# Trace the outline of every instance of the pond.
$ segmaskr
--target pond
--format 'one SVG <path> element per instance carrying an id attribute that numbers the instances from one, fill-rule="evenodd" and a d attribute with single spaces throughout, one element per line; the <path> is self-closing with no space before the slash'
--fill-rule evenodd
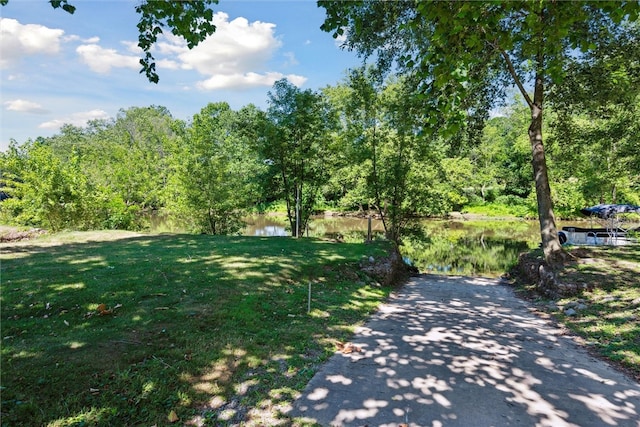
<path id="1" fill-rule="evenodd" d="M 515 263 L 519 254 L 538 246 L 540 241 L 539 222 L 515 219 L 491 220 L 471 220 L 460 218 L 449 220 L 422 220 L 419 224 L 419 228 L 404 238 L 401 251 L 406 260 L 416 266 L 420 272 L 429 273 L 467 275 L 498 276 L 509 270 Z M 365 218 L 319 216 L 312 219 L 309 226 L 308 235 L 313 237 L 338 238 L 347 241 L 361 241 L 365 239 L 369 221 Z M 249 225 L 243 230 L 243 235 L 262 236 L 289 236 L 288 224 L 285 217 L 271 216 L 255 216 L 247 219 Z M 372 219 L 372 234 L 380 236 L 384 233 L 381 221 Z M 559 223 L 560 228 L 571 223 Z"/>

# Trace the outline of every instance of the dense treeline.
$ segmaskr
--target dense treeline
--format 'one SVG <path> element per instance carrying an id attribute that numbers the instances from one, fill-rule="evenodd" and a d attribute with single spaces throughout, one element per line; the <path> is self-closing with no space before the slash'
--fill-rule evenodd
<path id="1" fill-rule="evenodd" d="M 274 83 L 265 112 L 251 104 L 235 112 L 225 103 L 208 104 L 188 122 L 174 119 L 165 107 L 129 107 L 110 120 L 92 121 L 82 128 L 65 124 L 57 135 L 19 143 L 13 140 L 8 150 L 0 155 L 2 194 L 0 212 L 3 222 L 54 229 L 143 229 L 152 214 L 178 220 L 191 231 L 225 235 L 240 230 L 245 213 L 279 203 L 285 204 L 292 231 L 304 229 L 312 213 L 320 210 L 377 211 L 384 221 L 388 236 L 396 240 L 414 217 L 445 215 L 452 210 L 484 210 L 535 217 L 536 205 L 531 168 L 531 152 L 526 132 L 530 115 L 527 106 L 514 102 L 486 120 L 469 114 L 464 126 L 446 137 L 430 131 L 430 118 L 423 115 L 420 97 L 410 96 L 414 86 L 409 77 L 381 80 L 373 67 L 351 70 L 342 82 L 318 91 L 302 90 L 283 80 Z M 549 143 L 548 160 L 556 213 L 561 217 L 572 217 L 585 205 L 606 202 L 640 203 L 640 97 L 638 93 L 638 69 L 616 69 L 614 54 L 595 59 L 587 71 L 577 62 L 564 87 L 576 86 L 569 93 L 558 90 L 553 97 L 552 123 L 546 131 Z M 583 78 L 586 71 L 600 72 L 598 81 Z M 600 91 L 597 102 L 590 94 Z M 609 96 L 613 89 L 622 96 Z"/>

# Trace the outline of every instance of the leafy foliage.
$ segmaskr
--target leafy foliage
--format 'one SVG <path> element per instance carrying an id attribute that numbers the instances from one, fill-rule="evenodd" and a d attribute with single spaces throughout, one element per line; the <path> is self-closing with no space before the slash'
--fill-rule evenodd
<path id="1" fill-rule="evenodd" d="M 136 12 L 141 16 L 137 25 L 139 33 L 138 46 L 144 51 L 144 57 L 140 61 L 142 68 L 141 73 L 145 73 L 150 82 L 158 83 L 159 79 L 154 58 L 151 52 L 151 48 L 156 42 L 159 35 L 163 33 L 163 29 L 168 27 L 173 35 L 184 38 L 190 50 L 216 31 L 216 27 L 212 24 L 213 18 L 213 12 L 209 5 L 217 4 L 219 0 L 201 0 L 197 1 L 167 0 L 160 1 L 144 0 L 135 7 Z"/>
<path id="2" fill-rule="evenodd" d="M 552 125 L 553 129 L 551 150 L 556 161 L 554 167 L 565 182 L 571 182 L 578 187 L 587 204 L 623 202 L 640 204 L 638 181 L 640 176 L 640 161 L 637 135 L 640 130 L 637 118 L 640 110 L 640 26 L 636 24 L 625 26 L 619 33 L 609 34 L 601 38 L 593 51 L 583 57 L 574 59 L 568 64 L 565 82 L 553 88 L 550 99 L 556 112 Z"/>
<path id="3" fill-rule="evenodd" d="M 237 232 L 243 225 L 241 219 L 255 198 L 256 186 L 253 177 L 259 174 L 261 164 L 244 135 L 239 113 L 232 111 L 227 103 L 208 104 L 200 113 L 194 116 L 192 125 L 186 131 L 181 142 L 177 144 L 173 153 L 173 173 L 171 177 L 171 191 L 167 201 L 167 210 L 176 214 L 192 226 L 194 231 L 210 234 L 231 234 Z"/>
<path id="4" fill-rule="evenodd" d="M 233 112 L 226 103 L 209 104 L 188 123 L 173 119 L 166 108 L 157 106 L 122 109 L 114 119 L 92 121 L 84 128 L 64 124 L 58 136 L 13 145 L 0 158 L 2 168 L 0 214 L 5 222 L 56 229 L 122 228 L 135 230 L 145 227 L 152 216 L 159 214 L 179 229 L 216 234 L 235 233 L 241 225 L 240 217 L 249 210 L 283 202 L 292 231 L 296 229 L 295 210 L 297 196 L 302 212 L 299 233 L 316 209 L 376 210 L 384 221 L 387 236 L 398 241 L 416 217 L 445 215 L 452 210 L 481 213 L 536 217 L 529 140 L 520 130 L 530 121 L 528 106 L 516 100 L 486 122 L 478 136 L 470 124 L 446 138 L 426 121 L 424 100 L 416 95 L 414 77 L 382 79 L 380 71 L 374 67 L 350 70 L 345 80 L 320 92 L 303 91 L 283 80 L 275 84 L 268 112 L 251 105 Z M 638 64 L 626 58 L 624 49 L 638 49 L 632 41 L 616 50 L 614 41 L 603 40 L 591 56 L 580 57 L 568 68 L 565 85 L 554 85 L 547 114 L 553 124 L 543 135 L 549 141 L 548 156 L 552 165 L 553 201 L 561 218 L 573 218 L 583 206 L 603 202 L 640 203 L 640 163 L 637 150 Z M 624 96 L 608 97 L 609 89 L 617 85 Z M 602 93 L 600 103 L 594 103 L 590 93 Z M 601 75 L 595 82 L 584 75 Z"/>
<path id="5" fill-rule="evenodd" d="M 548 92 L 547 84 L 560 82 L 564 75 L 566 65 L 577 49 L 584 52 L 594 49 L 595 43 L 605 35 L 620 30 L 618 24 L 625 19 L 635 21 L 640 11 L 640 3 L 633 1 L 592 3 L 584 1 L 576 2 L 492 2 L 482 3 L 467 1 L 381 2 L 344 2 L 320 1 L 319 5 L 327 10 L 327 17 L 322 28 L 337 37 L 346 34 L 345 46 L 367 57 L 375 53 L 382 68 L 389 70 L 395 65 L 404 74 L 416 77 L 419 82 L 418 90 L 433 114 L 430 122 L 444 137 L 457 133 L 464 116 L 475 111 L 474 106 L 485 107 L 484 116 L 480 110 L 480 118 L 487 117 L 486 107 L 503 98 L 505 87 L 515 83 L 531 111 L 531 120 L 528 132 L 532 153 L 532 161 L 543 248 L 547 261 L 554 263 L 562 260 L 562 251 L 558 240 L 542 136 L 544 95 Z M 533 97 L 525 88 L 526 82 L 533 82 Z"/>
<path id="6" fill-rule="evenodd" d="M 329 132 L 333 125 L 333 118 L 326 100 L 321 95 L 310 90 L 302 91 L 285 79 L 276 82 L 268 95 L 269 103 L 267 114 L 268 121 L 264 131 L 264 138 L 260 148 L 266 162 L 278 172 L 282 198 L 285 200 L 291 229 L 295 236 L 301 236 L 304 231 L 318 199 L 320 190 L 328 178 L 327 169 L 329 158 L 328 142 Z"/>

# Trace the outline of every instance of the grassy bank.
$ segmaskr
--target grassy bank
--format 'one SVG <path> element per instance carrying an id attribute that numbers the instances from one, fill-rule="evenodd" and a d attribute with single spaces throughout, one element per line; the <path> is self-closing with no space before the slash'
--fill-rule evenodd
<path id="1" fill-rule="evenodd" d="M 363 321 L 390 292 L 359 272 L 358 263 L 364 257 L 381 257 L 387 252 L 384 244 L 363 245 L 306 239 L 195 236 L 191 235 L 137 235 L 130 233 L 107 232 L 101 233 L 71 233 L 0 245 L 2 322 L 2 426 L 125 425 L 158 425 L 196 423 L 223 425 L 250 419 L 246 425 L 277 425 L 284 422 L 278 412 L 289 404 L 304 387 L 320 363 L 335 351 L 335 340 L 348 339 L 354 325 Z M 307 313 L 308 282 L 312 281 L 311 313 Z"/>
<path id="2" fill-rule="evenodd" d="M 553 316 L 581 338 L 585 345 L 595 354 L 607 360 L 640 381 L 640 245 L 612 247 L 601 246 L 573 247 L 568 249 L 572 259 L 558 275 L 560 283 L 574 284 L 587 289 L 574 296 L 553 300 L 537 297 L 533 284 L 519 282 L 518 289 L 522 295 L 534 301 L 541 312 Z"/>

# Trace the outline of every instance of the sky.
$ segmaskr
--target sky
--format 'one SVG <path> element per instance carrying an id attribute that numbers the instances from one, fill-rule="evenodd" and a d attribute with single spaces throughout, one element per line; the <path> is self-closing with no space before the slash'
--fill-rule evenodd
<path id="1" fill-rule="evenodd" d="M 154 105 L 167 107 L 174 118 L 188 120 L 209 103 L 226 101 L 235 110 L 252 103 L 266 110 L 267 94 L 276 80 L 285 78 L 300 88 L 316 90 L 340 82 L 348 69 L 361 65 L 362 61 L 353 53 L 340 49 L 331 34 L 319 30 L 325 16 L 325 10 L 316 6 L 316 0 L 223 0 L 213 6 L 216 32 L 192 50 L 188 50 L 185 42 L 166 31 L 153 49 L 160 80 L 158 84 L 150 83 L 140 69 L 141 50 L 137 46 L 137 15 L 134 7 L 140 0 L 68 0 L 77 10 L 71 15 L 61 9 L 53 9 L 46 0 L 9 0 L 8 4 L 0 7 L 0 151 L 6 150 L 11 139 L 21 143 L 34 138 L 53 136 L 64 123 L 84 127 L 87 120 L 114 118 L 121 109 Z"/>

